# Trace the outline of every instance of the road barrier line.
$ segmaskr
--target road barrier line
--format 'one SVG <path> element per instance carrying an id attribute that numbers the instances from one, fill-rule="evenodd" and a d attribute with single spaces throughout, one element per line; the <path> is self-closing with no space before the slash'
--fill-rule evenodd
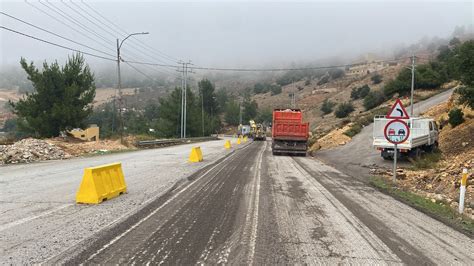
<path id="1" fill-rule="evenodd" d="M 261 170 L 263 155 L 267 147 L 267 143 L 266 141 L 262 150 L 259 154 L 257 161 L 256 174 L 255 172 L 256 182 L 255 197 L 253 210 L 252 221 L 252 225 L 250 239 L 250 251 L 248 259 L 249 265 L 252 265 L 255 253 L 256 242 L 258 231 L 257 232 L 258 226 L 258 218 L 259 204 L 260 190 Z"/>
<path id="2" fill-rule="evenodd" d="M 110 246 L 117 242 L 118 241 L 145 221 L 149 219 L 150 217 L 154 215 L 160 210 L 167 205 L 176 198 L 183 193 L 196 182 L 201 178 L 197 178 L 194 180 L 181 190 L 174 195 L 148 215 L 137 222 L 124 232 L 113 239 L 108 243 L 103 246 L 103 247 L 93 254 L 87 259 L 88 261 L 92 259 Z M 233 153 L 227 157 L 219 163 L 215 165 L 201 175 L 201 177 L 206 175 L 211 171 L 215 169 L 215 168 L 223 163 L 237 154 L 238 153 Z M 250 146 L 250 145 L 245 146 L 247 147 L 241 148 L 244 149 Z"/>

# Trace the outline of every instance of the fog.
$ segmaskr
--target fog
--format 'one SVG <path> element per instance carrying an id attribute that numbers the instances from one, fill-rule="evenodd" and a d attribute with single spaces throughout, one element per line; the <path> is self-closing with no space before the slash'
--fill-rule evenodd
<path id="1" fill-rule="evenodd" d="M 306 1 L 302 2 L 278 1 L 218 1 L 214 2 L 110 1 L 101 2 L 85 1 L 89 6 L 127 32 L 149 32 L 149 34 L 131 37 L 152 47 L 169 57 L 141 48 L 136 41 L 127 40 L 123 45 L 122 55 L 125 60 L 130 60 L 174 64 L 174 59 L 191 60 L 196 65 L 218 67 L 248 67 L 277 66 L 311 62 L 330 57 L 353 57 L 366 52 L 387 53 L 395 47 L 416 42 L 425 37 L 448 37 L 456 26 L 473 25 L 473 1 L 430 1 Z M 62 2 L 28 1 L 33 5 L 53 15 L 55 20 L 22 1 L 5 2 L 1 0 L 1 11 L 63 36 L 115 56 L 116 38 L 124 38 L 104 27 L 110 34 L 86 20 L 72 10 L 76 10 L 86 16 L 77 6 L 87 10 L 99 20 L 104 20 L 78 0 Z M 2 66 L 17 64 L 21 56 L 34 61 L 62 60 L 73 52 L 0 29 L 1 47 L 0 54 Z M 2 26 L 56 43 L 95 54 L 99 53 L 41 31 L 0 14 Z M 93 29 L 103 40 L 73 24 L 44 6 L 49 6 Z M 114 62 L 86 56 L 87 62 L 94 66 L 113 66 Z M 58 20 L 69 24 L 81 34 L 63 25 Z"/>

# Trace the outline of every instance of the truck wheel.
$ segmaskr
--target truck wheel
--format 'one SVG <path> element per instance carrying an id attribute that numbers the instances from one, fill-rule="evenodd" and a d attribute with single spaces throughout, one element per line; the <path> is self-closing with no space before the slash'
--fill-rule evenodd
<path id="1" fill-rule="evenodd" d="M 418 159 L 421 155 L 421 149 L 418 147 L 416 148 L 412 150 L 411 149 L 410 156 L 413 158 Z"/>

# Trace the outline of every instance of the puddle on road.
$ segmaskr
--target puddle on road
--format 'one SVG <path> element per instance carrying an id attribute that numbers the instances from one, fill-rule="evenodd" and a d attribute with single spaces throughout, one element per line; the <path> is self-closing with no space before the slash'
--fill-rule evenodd
<path id="1" fill-rule="evenodd" d="M 305 198 L 307 193 L 305 189 L 303 188 L 302 187 L 302 182 L 296 179 L 298 178 L 291 176 L 287 176 L 286 179 L 291 179 L 288 181 L 286 181 L 289 187 L 288 189 L 289 195 L 290 197 L 299 201 L 305 201 Z"/>
<path id="2" fill-rule="evenodd" d="M 312 228 L 312 231 L 311 238 L 315 240 L 320 240 L 320 239 L 328 236 L 327 232 L 326 231 L 321 225 L 320 227 Z"/>

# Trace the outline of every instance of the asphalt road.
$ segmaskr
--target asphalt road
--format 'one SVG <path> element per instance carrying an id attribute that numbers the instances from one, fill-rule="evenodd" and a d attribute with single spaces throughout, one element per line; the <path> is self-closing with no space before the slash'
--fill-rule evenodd
<path id="1" fill-rule="evenodd" d="M 0 166 L 0 263 L 13 264 L 27 264 L 40 263 L 66 251 L 72 247 L 90 239 L 98 232 L 114 225 L 142 208 L 174 187 L 187 182 L 187 178 L 194 173 L 212 164 L 246 145 L 235 146 L 232 150 L 224 150 L 224 140 L 217 140 L 162 148 L 58 161 L 47 161 L 38 163 Z M 119 197 L 98 205 L 87 205 L 75 204 L 75 195 L 81 181 L 84 168 L 121 161 L 127 185 L 127 193 Z M 187 163 L 188 156 L 192 146 L 200 146 L 204 156 L 204 161 L 200 163 Z"/>
<path id="2" fill-rule="evenodd" d="M 348 164 L 333 161 L 342 171 L 314 158 L 281 156 L 272 156 L 270 142 L 250 142 L 225 151 L 221 140 L 200 144 L 204 154 L 205 162 L 192 164 L 186 161 L 190 148 L 196 144 L 96 157 L 23 165 L 0 167 L 0 264 L 7 264 L 80 264 L 218 264 L 337 264 L 341 263 L 368 264 L 471 264 L 474 260 L 474 243 L 473 239 L 378 191 L 353 177 L 361 177 L 352 171 L 350 176 L 344 173 Z M 74 205 L 74 194 L 80 182 L 83 168 L 117 161 L 122 161 L 129 193 L 98 205 Z M 356 162 L 351 167 L 361 168 L 361 161 L 372 159 L 366 154 L 350 155 L 354 147 L 341 157 Z"/>
<path id="3" fill-rule="evenodd" d="M 101 232 L 88 241 L 69 250 L 48 263 L 93 264 L 214 264 L 218 263 L 241 264 L 316 264 L 354 263 L 359 264 L 471 264 L 474 260 L 474 240 L 427 216 L 315 159 L 302 157 L 272 156 L 269 142 L 254 142 L 249 145 L 192 175 L 188 181 L 149 204 L 139 212 L 111 228 Z"/>

